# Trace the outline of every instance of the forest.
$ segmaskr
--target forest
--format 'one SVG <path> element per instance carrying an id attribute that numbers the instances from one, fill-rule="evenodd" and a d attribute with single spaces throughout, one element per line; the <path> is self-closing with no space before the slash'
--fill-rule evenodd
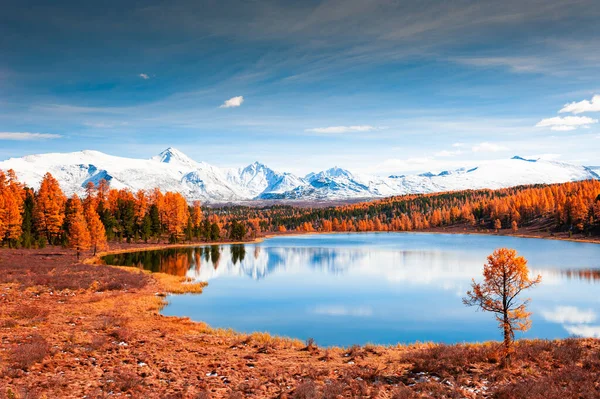
<path id="1" fill-rule="evenodd" d="M 20 183 L 14 171 L 0 172 L 0 241 L 4 246 L 29 248 L 49 245 L 60 245 L 74 249 L 78 253 L 90 249 L 95 252 L 106 248 L 108 242 L 167 242 L 172 243 L 196 241 L 249 240 L 268 233 L 298 232 L 415 231 L 460 225 L 476 230 L 517 232 L 521 227 L 535 225 L 549 232 L 567 232 L 593 236 L 600 235 L 600 181 L 594 180 L 548 185 L 523 186 L 494 190 L 469 190 L 431 194 L 407 195 L 339 206 L 310 208 L 287 205 L 255 207 L 244 206 L 208 207 L 196 202 L 189 204 L 180 193 L 162 192 L 158 189 L 133 192 L 126 189 L 112 189 L 107 181 L 102 180 L 96 185 L 90 181 L 85 188 L 85 195 L 67 197 L 61 189 L 57 180 L 49 173 L 45 175 L 37 191 Z"/>

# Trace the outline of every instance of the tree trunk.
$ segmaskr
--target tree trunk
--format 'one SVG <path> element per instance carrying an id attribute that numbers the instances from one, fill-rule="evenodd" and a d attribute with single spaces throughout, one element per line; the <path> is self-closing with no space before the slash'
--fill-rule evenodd
<path id="1" fill-rule="evenodd" d="M 502 365 L 505 368 L 509 368 L 510 364 L 511 339 L 511 331 L 509 319 L 508 314 L 507 291 L 507 279 L 506 272 L 504 272 L 503 279 L 503 322 L 504 344 L 504 355 Z"/>
<path id="2" fill-rule="evenodd" d="M 507 310 L 504 313 L 504 324 L 503 328 L 504 336 L 504 348 L 503 367 L 506 368 L 510 367 L 511 348 L 512 340 L 509 323 Z"/>

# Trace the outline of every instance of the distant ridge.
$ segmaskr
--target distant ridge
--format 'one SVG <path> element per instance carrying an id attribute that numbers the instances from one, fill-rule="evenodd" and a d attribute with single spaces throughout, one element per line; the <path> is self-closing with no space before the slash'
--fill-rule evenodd
<path id="1" fill-rule="evenodd" d="M 133 191 L 151 189 L 156 187 L 164 191 L 178 191 L 190 201 L 199 200 L 210 203 L 235 202 L 259 200 L 301 201 L 317 201 L 365 199 L 415 193 L 428 193 L 455 190 L 488 188 L 493 189 L 518 185 L 544 183 L 558 183 L 599 178 L 600 167 L 588 167 L 553 161 L 528 159 L 517 156 L 508 159 L 485 162 L 475 167 L 443 171 L 436 174 L 430 172 L 413 175 L 393 175 L 383 177 L 353 173 L 340 167 L 335 167 L 301 177 L 288 172 L 278 172 L 259 162 L 240 168 L 220 168 L 204 162 L 197 162 L 175 148 L 170 147 L 150 159 L 137 159 L 112 156 L 101 152 L 88 150 L 70 153 L 52 153 L 13 158 L 0 162 L 0 170 L 14 169 L 19 179 L 30 187 L 38 188 L 44 173 L 49 172 L 57 178 L 66 194 L 83 193 L 85 185 L 90 181 L 96 184 L 102 179 L 107 180 L 116 189 L 126 188 Z"/>

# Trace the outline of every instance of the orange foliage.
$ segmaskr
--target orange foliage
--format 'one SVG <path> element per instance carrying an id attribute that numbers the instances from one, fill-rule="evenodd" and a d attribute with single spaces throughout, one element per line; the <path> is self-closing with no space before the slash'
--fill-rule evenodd
<path id="1" fill-rule="evenodd" d="M 65 215 L 65 208 L 66 198 L 59 186 L 58 182 L 50 173 L 46 173 L 41 183 L 40 188 L 37 194 L 35 213 L 39 233 L 45 234 L 49 243 L 61 233 Z"/>
<path id="2" fill-rule="evenodd" d="M 90 233 L 85 219 L 82 204 L 78 196 L 75 193 L 71 198 L 71 211 L 68 216 L 67 222 L 68 226 L 68 235 L 69 247 L 75 249 L 78 259 L 81 251 L 84 250 L 89 249 L 91 245 Z"/>
<path id="3" fill-rule="evenodd" d="M 90 244 L 93 250 L 95 256 L 97 250 L 103 250 L 108 248 L 105 228 L 96 210 L 93 206 L 86 207 L 84 212 L 90 237 Z"/>
<path id="4" fill-rule="evenodd" d="M 181 194 L 177 193 L 167 192 L 164 196 L 163 209 L 158 208 L 162 213 L 166 226 L 167 232 L 176 239 L 182 236 L 189 217 L 189 210 L 185 199 Z"/>
<path id="5" fill-rule="evenodd" d="M 520 300 L 518 297 L 521 292 L 541 282 L 541 276 L 530 279 L 526 259 L 518 255 L 514 249 L 501 248 L 496 250 L 488 257 L 488 261 L 483 270 L 484 283 L 476 283 L 473 279 L 472 290 L 467 292 L 467 297 L 463 299 L 464 303 L 469 306 L 477 306 L 483 310 L 494 313 L 504 336 L 505 366 L 509 364 L 512 345 L 515 331 L 525 331 L 529 329 L 531 324 L 526 307 L 528 300 Z"/>
<path id="6" fill-rule="evenodd" d="M 24 198 L 24 191 L 22 185 L 17 181 L 16 176 L 13 170 L 9 170 L 6 176 L 1 170 L 0 173 L 0 242 L 4 239 L 14 241 L 20 237 L 22 230 L 22 214 Z"/>

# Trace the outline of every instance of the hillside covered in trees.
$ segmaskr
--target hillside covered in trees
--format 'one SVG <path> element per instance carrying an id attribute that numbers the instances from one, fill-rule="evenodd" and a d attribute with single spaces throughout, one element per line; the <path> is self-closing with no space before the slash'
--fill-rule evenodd
<path id="1" fill-rule="evenodd" d="M 274 232 L 317 232 L 415 231 L 453 226 L 463 226 L 472 230 L 493 230 L 508 229 L 516 231 L 525 226 L 537 225 L 549 232 L 568 232 L 593 236 L 600 235 L 600 181 L 594 180 L 551 185 L 524 186 L 495 190 L 472 190 L 420 195 L 409 195 L 339 206 L 314 208 L 279 205 L 263 207 L 230 206 L 217 208 L 201 207 L 200 202 L 188 203 L 181 194 L 170 192 L 163 193 L 158 190 L 132 192 L 110 188 L 106 181 L 100 181 L 98 186 L 88 182 L 85 198 L 65 196 L 56 180 L 49 173 L 45 176 L 39 189 L 35 191 L 21 184 L 14 172 L 9 170 L 5 173 L 0 170 L 0 242 L 11 247 L 43 247 L 47 244 L 69 246 L 79 252 L 90 249 L 95 251 L 105 248 L 108 242 L 166 242 L 243 240 Z"/>

